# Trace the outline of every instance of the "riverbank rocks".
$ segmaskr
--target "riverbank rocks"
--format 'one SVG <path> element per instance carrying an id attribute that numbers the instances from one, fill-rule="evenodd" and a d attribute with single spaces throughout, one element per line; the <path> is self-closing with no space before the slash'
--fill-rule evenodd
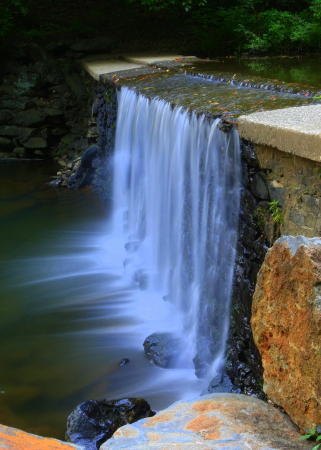
<path id="1" fill-rule="evenodd" d="M 67 425 L 66 440 L 75 444 L 84 446 L 86 450 L 97 450 L 103 442 L 110 438 L 117 429 L 126 424 L 130 424 L 145 417 L 151 417 L 156 414 L 150 408 L 149 404 L 143 398 L 127 398 L 118 400 L 103 400 L 99 401 L 95 400 L 90 400 L 82 403 L 75 408 L 68 418 Z"/>
<path id="2" fill-rule="evenodd" d="M 87 73 L 83 68 L 75 53 L 66 46 L 62 47 L 64 54 L 54 55 L 44 47 L 37 43 L 26 43 L 15 41 L 10 44 L 11 48 L 7 58 L 2 67 L 2 76 L 0 84 L 0 150 L 5 149 L 7 153 L 1 157 L 20 158 L 37 158 L 47 159 L 52 158 L 58 160 L 65 156 L 67 164 L 82 155 L 83 151 L 97 142 L 97 135 L 93 135 L 90 130 L 98 124 L 92 114 L 91 105 L 96 96 L 94 90 L 97 84 Z M 77 143 L 81 140 L 86 142 L 86 147 L 79 149 Z M 70 134 L 68 141 L 64 138 Z"/>
<path id="3" fill-rule="evenodd" d="M 20 430 L 2 425 L 0 425 L 0 448 L 3 450 L 84 450 L 84 448 L 80 446 L 60 441 L 60 440 L 38 436 L 33 434 L 30 434 Z"/>
<path id="4" fill-rule="evenodd" d="M 321 386 L 320 382 L 321 368 L 321 238 L 313 238 L 282 236 L 267 253 L 259 273 L 255 293 L 253 298 L 252 317 L 252 327 L 254 339 L 262 357 L 264 372 L 264 391 L 271 400 L 285 410 L 296 424 L 305 430 L 312 430 L 321 424 Z"/>
<path id="5" fill-rule="evenodd" d="M 179 401 L 151 418 L 145 419 L 118 429 L 110 439 L 101 446 L 101 450 L 169 450 L 173 449 L 182 450 L 208 450 L 212 449 L 229 450 L 311 450 L 311 443 L 300 440 L 300 434 L 285 414 L 268 404 L 255 398 L 236 394 L 211 394 L 191 401 Z"/>

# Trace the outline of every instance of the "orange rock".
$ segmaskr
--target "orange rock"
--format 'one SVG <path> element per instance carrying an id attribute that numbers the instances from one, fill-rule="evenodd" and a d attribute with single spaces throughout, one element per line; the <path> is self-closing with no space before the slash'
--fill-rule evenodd
<path id="1" fill-rule="evenodd" d="M 83 450 L 83 447 L 66 443 L 55 439 L 47 438 L 42 437 L 27 433 L 20 430 L 9 427 L 0 424 L 0 448 L 4 450 Z"/>
<path id="2" fill-rule="evenodd" d="M 308 430 L 314 429 L 321 424 L 321 281 L 321 240 L 317 238 L 308 239 L 301 236 L 294 238 L 290 236 L 284 236 L 278 240 L 268 252 L 259 273 L 252 306 L 252 329 L 255 342 L 262 357 L 264 372 L 264 390 L 268 397 L 276 404 L 282 407 L 299 427 Z"/>

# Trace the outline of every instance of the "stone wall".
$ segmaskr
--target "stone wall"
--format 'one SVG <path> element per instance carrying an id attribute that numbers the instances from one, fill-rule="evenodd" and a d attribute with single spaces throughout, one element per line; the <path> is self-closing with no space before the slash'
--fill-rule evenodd
<path id="1" fill-rule="evenodd" d="M 0 78 L 0 158 L 38 158 L 42 159 L 55 158 L 63 166 L 83 153 L 86 148 L 96 141 L 98 134 L 95 120 L 92 121 L 91 106 L 95 95 L 94 90 L 96 82 L 83 70 L 77 54 L 66 45 L 54 42 L 45 46 L 41 46 L 36 43 L 16 43 L 12 45 L 11 59 L 2 66 Z"/>
<path id="2" fill-rule="evenodd" d="M 266 251 L 282 233 L 294 236 L 301 235 L 308 237 L 320 236 L 321 232 L 321 210 L 320 206 L 321 190 L 321 164 L 317 162 L 283 152 L 268 146 L 256 145 L 243 139 L 241 140 L 243 173 L 243 185 L 241 202 L 240 231 L 234 281 L 234 292 L 232 301 L 227 370 L 230 377 L 236 386 L 243 392 L 257 395 L 262 398 L 261 387 L 263 370 L 259 353 L 253 341 L 250 323 L 253 296 L 258 272 L 263 262 Z"/>
<path id="3" fill-rule="evenodd" d="M 279 206 L 282 219 L 284 223 L 280 223 L 279 229 L 277 234 L 298 235 L 303 235 L 307 237 L 319 236 L 321 233 L 321 212 L 320 208 L 321 190 L 321 163 L 280 151 L 272 147 L 260 145 L 255 145 L 253 149 L 260 169 L 257 175 L 253 180 L 251 184 L 251 189 L 253 193 L 261 201 L 262 211 L 270 204 L 264 202 L 277 201 Z M 266 223 L 265 232 L 271 237 L 271 213 L 266 216 Z"/>

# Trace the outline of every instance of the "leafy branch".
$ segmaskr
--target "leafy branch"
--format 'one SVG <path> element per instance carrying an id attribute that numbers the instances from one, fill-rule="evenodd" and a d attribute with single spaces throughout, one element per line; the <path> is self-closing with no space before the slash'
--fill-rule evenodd
<path id="1" fill-rule="evenodd" d="M 307 434 L 301 437 L 300 439 L 306 439 L 306 440 L 311 438 L 315 440 L 316 441 L 320 441 L 321 439 L 321 434 L 316 430 L 312 430 L 314 431 L 311 431 Z M 312 450 L 316 450 L 320 448 L 321 444 L 321 442 L 314 446 Z"/>

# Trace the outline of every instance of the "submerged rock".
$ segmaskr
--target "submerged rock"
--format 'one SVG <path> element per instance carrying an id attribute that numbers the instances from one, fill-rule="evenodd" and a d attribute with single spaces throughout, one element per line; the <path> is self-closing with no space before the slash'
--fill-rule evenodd
<path id="1" fill-rule="evenodd" d="M 130 424 L 145 417 L 151 417 L 156 414 L 150 409 L 150 405 L 142 398 L 125 398 L 127 399 L 113 400 L 109 401 L 105 400 L 99 401 L 95 400 L 91 400 L 84 402 L 77 406 L 69 416 L 67 422 L 66 441 L 76 444 L 84 446 L 86 450 L 98 450 L 101 444 L 111 437 L 118 428 L 126 424 Z"/>
<path id="2" fill-rule="evenodd" d="M 179 401 L 153 417 L 139 421 L 132 425 L 127 425 L 118 429 L 111 439 L 102 445 L 101 450 L 170 450 L 174 449 L 185 450 L 208 450 L 213 449 L 224 450 L 311 450 L 311 443 L 300 440 L 300 435 L 295 426 L 288 417 L 277 409 L 262 401 L 249 396 L 234 394 L 212 394 L 190 401 Z"/>
<path id="3" fill-rule="evenodd" d="M 170 333 L 154 333 L 145 339 L 143 346 L 144 346 L 145 353 L 150 360 L 157 366 L 164 368 L 174 367 L 174 362 L 179 355 L 180 351 L 180 340 L 174 334 Z"/>
<path id="4" fill-rule="evenodd" d="M 306 430 L 314 429 L 321 424 L 321 397 L 320 384 L 321 360 L 321 238 L 312 238 L 284 236 L 275 242 L 274 246 L 268 251 L 258 276 L 253 302 L 252 330 L 255 342 L 261 354 L 264 370 L 264 391 L 272 401 L 283 408 L 297 425 Z"/>
<path id="5" fill-rule="evenodd" d="M 216 376 L 211 380 L 207 389 L 203 391 L 203 395 L 205 395 L 211 393 L 228 393 L 232 392 L 233 388 L 233 385 L 227 374 L 219 374 Z"/>

